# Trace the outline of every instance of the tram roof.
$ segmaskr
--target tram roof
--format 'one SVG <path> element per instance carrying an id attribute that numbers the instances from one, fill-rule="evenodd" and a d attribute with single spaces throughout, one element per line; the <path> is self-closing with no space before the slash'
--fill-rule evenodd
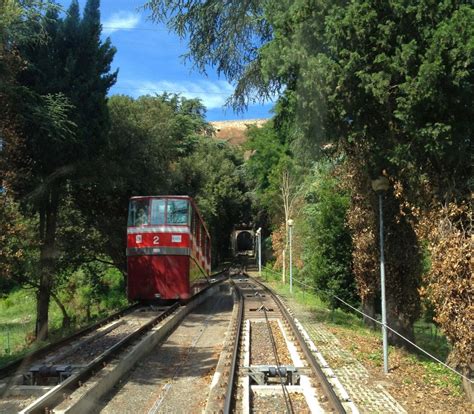
<path id="1" fill-rule="evenodd" d="M 148 196 L 134 196 L 130 197 L 131 200 L 134 199 L 156 198 L 161 198 L 184 199 L 192 199 L 192 197 L 187 195 L 150 195 Z"/>

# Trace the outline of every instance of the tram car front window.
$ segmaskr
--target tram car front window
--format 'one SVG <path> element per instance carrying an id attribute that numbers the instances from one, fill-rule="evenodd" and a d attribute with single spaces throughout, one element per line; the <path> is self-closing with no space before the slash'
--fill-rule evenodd
<path id="1" fill-rule="evenodd" d="M 152 199 L 151 204 L 151 224 L 154 225 L 161 225 L 165 223 L 165 212 L 166 200 L 162 199 Z"/>
<path id="2" fill-rule="evenodd" d="M 189 218 L 188 209 L 188 200 L 168 200 L 167 215 L 167 224 L 179 224 L 184 225 L 188 224 L 188 216 Z"/>
<path id="3" fill-rule="evenodd" d="M 128 226 L 138 227 L 148 225 L 149 223 L 149 208 L 148 210 L 149 201 L 145 199 L 146 200 L 132 200 L 130 203 L 128 221 Z"/>

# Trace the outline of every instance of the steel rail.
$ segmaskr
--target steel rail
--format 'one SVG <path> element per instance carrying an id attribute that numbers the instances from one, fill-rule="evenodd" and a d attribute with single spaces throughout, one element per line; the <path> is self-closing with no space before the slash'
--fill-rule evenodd
<path id="1" fill-rule="evenodd" d="M 65 393 L 72 392 L 79 387 L 89 378 L 105 366 L 105 364 L 124 348 L 147 331 L 151 329 L 181 306 L 180 302 L 176 302 L 167 309 L 145 324 L 135 331 L 131 333 L 97 357 L 79 372 L 74 374 L 42 396 L 23 410 L 20 414 L 33 413 L 43 413 L 55 406 L 63 400 Z M 210 284 L 193 296 L 192 300 L 196 299 L 201 296 L 209 289 L 221 283 L 226 279 L 222 279 Z"/>
<path id="2" fill-rule="evenodd" d="M 223 413 L 230 413 L 230 406 L 232 398 L 235 371 L 238 352 L 238 345 L 240 341 L 244 304 L 245 300 L 240 290 L 232 279 L 231 281 L 239 298 L 240 309 L 239 307 L 239 314 L 237 318 L 239 327 L 236 333 L 236 339 L 234 342 L 234 347 L 232 357 L 231 370 L 229 375 L 230 379 L 227 388 Z M 280 366 L 278 354 L 275 341 L 266 310 L 264 308 L 264 312 L 266 323 L 268 330 L 273 352 L 277 366 Z M 280 371 L 278 373 L 287 411 L 290 414 L 294 412 L 290 396 L 282 378 Z M 263 306 L 263 301 L 261 297 L 259 297 L 260 302 Z"/>
<path id="3" fill-rule="evenodd" d="M 265 308 L 263 308 L 266 323 L 270 338 L 272 347 L 272 349 L 277 367 L 280 367 L 281 365 L 276 344 L 274 335 L 268 317 L 267 312 Z M 280 369 L 277 369 L 279 379 L 285 401 L 286 408 L 288 413 L 293 414 L 294 412 L 293 407 L 289 393 L 287 388 L 283 381 L 282 375 L 281 374 Z M 264 305 L 263 301 L 260 296 L 260 301 L 263 307 Z"/>
<path id="4" fill-rule="evenodd" d="M 337 413 L 347 413 L 341 402 L 321 368 L 296 325 L 292 317 L 276 293 L 270 288 L 254 278 L 247 276 L 250 278 L 261 286 L 271 294 L 280 310 L 290 326 L 301 347 L 302 351 L 305 356 L 307 361 L 318 378 L 320 384 L 328 400 Z"/>
<path id="5" fill-rule="evenodd" d="M 231 364 L 229 372 L 229 377 L 226 391 L 225 398 L 223 413 L 228 414 L 230 413 L 231 404 L 233 395 L 234 383 L 234 378 L 236 369 L 241 332 L 243 315 L 244 304 L 244 300 L 240 290 L 235 287 L 235 283 L 231 280 L 231 281 L 234 286 L 234 290 L 236 293 L 239 300 L 239 309 L 237 317 L 237 322 L 234 345 L 232 353 Z"/>
<path id="6" fill-rule="evenodd" d="M 51 352 L 54 351 L 77 338 L 87 334 L 104 325 L 127 314 L 132 312 L 140 306 L 139 304 L 134 304 L 124 309 L 116 312 L 103 319 L 77 331 L 76 332 L 57 341 L 49 344 L 41 348 L 31 352 L 22 357 L 15 360 L 0 368 L 0 379 L 8 376 L 19 369 L 24 365 L 30 364 L 33 360 L 38 359 Z"/>
<path id="7" fill-rule="evenodd" d="M 80 371 L 74 374 L 58 385 L 24 409 L 21 413 L 42 413 L 58 404 L 64 397 L 64 392 L 71 392 L 82 385 L 81 384 L 99 370 L 116 354 L 140 336 L 176 310 L 180 306 L 179 303 L 175 303 L 166 310 L 158 315 L 135 331 L 129 334 L 96 358 Z"/>
<path id="8" fill-rule="evenodd" d="M 276 365 L 278 368 L 281 365 L 276 344 L 274 335 L 268 318 L 268 314 L 263 302 L 261 295 L 258 295 L 259 300 L 262 307 L 269 336 Z M 281 387 L 282 387 L 282 391 L 288 413 L 290 414 L 294 413 L 293 407 L 289 393 L 287 388 L 283 381 L 283 379 L 279 368 L 277 371 Z"/>
<path id="9" fill-rule="evenodd" d="M 11 362 L 0 368 L 0 379 L 7 377 L 25 365 L 31 364 L 31 362 L 42 357 L 47 354 L 60 348 L 66 344 L 78 338 L 91 332 L 100 327 L 133 311 L 141 306 L 138 302 L 112 314 L 92 324 L 56 341 L 29 353 Z M 209 278 L 214 278 L 222 275 L 229 270 L 228 269 L 224 269 L 209 276 Z M 217 281 L 214 283 L 218 283 L 221 281 Z M 0 398 L 2 395 L 0 392 Z"/>

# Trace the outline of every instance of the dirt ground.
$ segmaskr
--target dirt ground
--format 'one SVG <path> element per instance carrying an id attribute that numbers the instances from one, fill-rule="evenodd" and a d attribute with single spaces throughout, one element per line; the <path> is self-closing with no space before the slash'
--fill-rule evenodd
<path id="1" fill-rule="evenodd" d="M 344 347 L 355 355 L 358 360 L 364 365 L 373 377 L 374 381 L 382 382 L 393 397 L 410 413 L 474 413 L 474 404 L 469 403 L 460 387 L 452 383 L 452 379 L 440 380 L 440 376 L 431 374 L 429 370 L 412 355 L 400 349 L 390 349 L 389 360 L 390 373 L 386 376 L 383 374 L 379 359 L 372 357 L 374 349 L 381 349 L 382 345 L 379 339 L 363 335 L 356 332 L 341 328 L 330 326 L 327 328 L 336 336 Z"/>

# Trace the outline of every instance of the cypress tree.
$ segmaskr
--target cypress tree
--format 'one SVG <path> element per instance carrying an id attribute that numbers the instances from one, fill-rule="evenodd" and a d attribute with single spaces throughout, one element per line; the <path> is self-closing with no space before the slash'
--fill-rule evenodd
<path id="1" fill-rule="evenodd" d="M 20 52 L 29 65 L 18 77 L 18 81 L 25 88 L 24 100 L 17 102 L 16 114 L 25 114 L 21 119 L 22 131 L 25 138 L 24 158 L 11 160 L 10 169 L 18 169 L 18 162 L 30 160 L 31 180 L 14 189 L 39 216 L 40 261 L 37 300 L 37 314 L 36 333 L 37 339 L 45 339 L 48 335 L 48 308 L 55 277 L 55 265 L 59 253 L 57 248 L 58 218 L 62 200 L 69 191 L 78 187 L 78 181 L 87 169 L 85 165 L 89 163 L 104 141 L 107 132 L 108 120 L 106 94 L 115 81 L 117 73 L 110 73 L 110 67 L 115 51 L 108 38 L 104 43 L 100 40 L 101 27 L 100 22 L 99 1 L 88 1 L 82 20 L 77 0 L 73 0 L 65 18 L 60 18 L 56 7 L 51 7 L 39 22 L 31 28 L 32 32 L 43 32 L 47 35 L 36 42 L 26 42 L 20 46 Z"/>

